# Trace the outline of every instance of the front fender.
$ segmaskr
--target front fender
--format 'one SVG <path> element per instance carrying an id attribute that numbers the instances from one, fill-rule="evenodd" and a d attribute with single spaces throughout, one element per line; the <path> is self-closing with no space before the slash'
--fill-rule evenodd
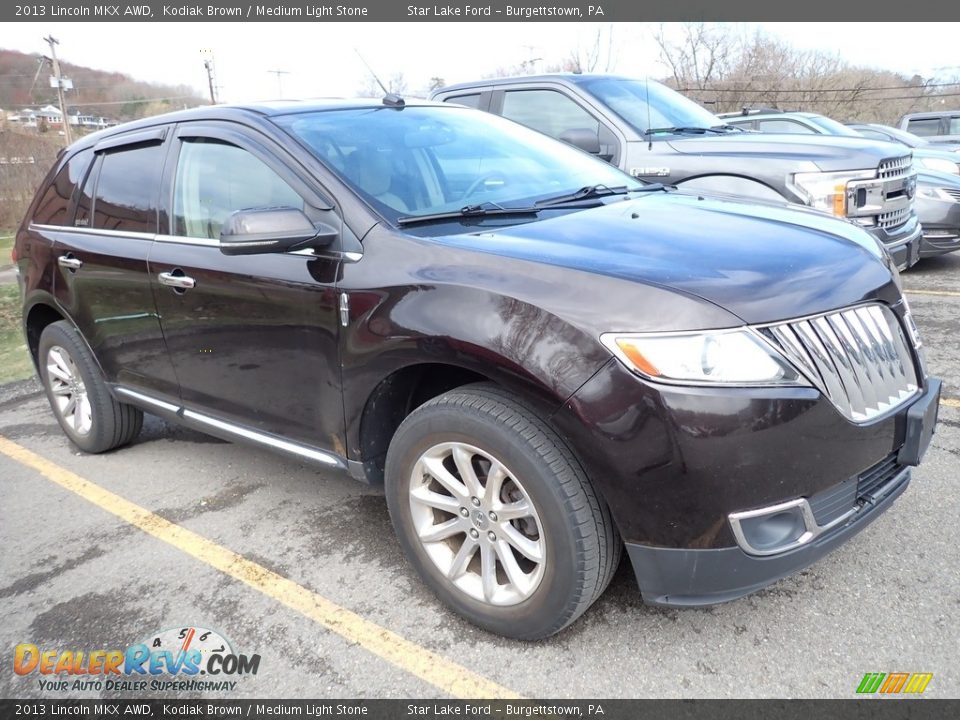
<path id="1" fill-rule="evenodd" d="M 609 351 L 598 341 L 602 332 L 627 328 L 638 331 L 689 325 L 706 317 L 721 325 L 728 316 L 706 301 L 656 287 L 604 275 L 508 257 L 400 235 L 378 228 L 364 239 L 363 260 L 344 266 L 340 289 L 349 296 L 350 317 L 340 339 L 347 444 L 352 453 L 359 446 L 360 419 L 369 397 L 384 379 L 403 367 L 424 364 L 448 365 L 466 369 L 535 400 L 547 413 L 556 410 L 611 358 Z"/>

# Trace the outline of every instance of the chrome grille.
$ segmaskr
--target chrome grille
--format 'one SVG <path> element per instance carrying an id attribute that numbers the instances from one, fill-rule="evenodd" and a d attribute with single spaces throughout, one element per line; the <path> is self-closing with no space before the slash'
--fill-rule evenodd
<path id="1" fill-rule="evenodd" d="M 945 187 L 944 192 L 945 192 L 957 201 L 960 202 L 960 190 L 954 189 L 946 189 Z"/>
<path id="2" fill-rule="evenodd" d="M 847 309 L 806 319 L 767 326 L 761 330 L 849 420 L 860 423 L 866 422 L 899 406 L 918 392 L 918 378 L 908 341 L 898 319 L 888 307 L 876 303 Z"/>
<path id="3" fill-rule="evenodd" d="M 878 226 L 885 229 L 895 227 L 906 222 L 910 215 L 912 207 L 908 206 L 890 212 L 882 213 L 877 216 L 877 220 Z"/>
<path id="4" fill-rule="evenodd" d="M 887 159 L 880 162 L 878 170 L 878 177 L 881 179 L 888 179 L 895 178 L 909 174 L 912 169 L 912 156 L 907 155 L 897 158 Z"/>

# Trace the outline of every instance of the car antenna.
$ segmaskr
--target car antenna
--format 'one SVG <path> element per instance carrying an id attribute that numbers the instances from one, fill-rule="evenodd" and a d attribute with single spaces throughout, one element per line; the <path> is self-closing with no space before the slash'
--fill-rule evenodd
<path id="1" fill-rule="evenodd" d="M 652 151 L 652 134 L 649 132 L 652 125 L 650 104 L 649 99 L 649 74 L 645 74 L 645 99 L 648 121 L 647 123 L 648 127 L 647 138 L 648 136 L 648 151 Z"/>
<path id="2" fill-rule="evenodd" d="M 355 52 L 368 71 L 384 93 L 382 100 L 383 104 L 392 107 L 403 107 L 405 103 L 404 99 L 398 94 L 390 92 L 386 86 L 382 82 L 357 48 L 353 48 Z"/>

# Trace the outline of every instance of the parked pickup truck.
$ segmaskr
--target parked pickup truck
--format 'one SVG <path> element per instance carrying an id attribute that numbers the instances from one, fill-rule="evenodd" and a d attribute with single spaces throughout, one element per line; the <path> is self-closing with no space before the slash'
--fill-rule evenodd
<path id="1" fill-rule="evenodd" d="M 687 189 L 804 204 L 853 221 L 865 227 L 888 249 L 900 270 L 912 266 L 919 256 L 921 229 L 914 210 L 916 179 L 909 150 L 866 139 L 793 135 L 752 134 L 730 126 L 699 105 L 660 83 L 607 75 L 553 74 L 537 76 L 489 79 L 440 88 L 432 93 L 431 99 L 461 104 L 498 114 L 531 127 L 602 158 L 641 179 L 677 185 Z"/>

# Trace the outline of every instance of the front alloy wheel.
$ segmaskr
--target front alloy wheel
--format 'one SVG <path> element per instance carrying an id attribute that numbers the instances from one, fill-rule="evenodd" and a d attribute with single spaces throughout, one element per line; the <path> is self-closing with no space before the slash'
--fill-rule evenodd
<path id="1" fill-rule="evenodd" d="M 401 547 L 425 583 L 448 606 L 468 620 L 492 632 L 514 638 L 535 639 L 555 634 L 578 618 L 607 587 L 623 551 L 608 509 L 571 451 L 533 406 L 491 383 L 477 383 L 452 390 L 418 407 L 404 419 L 391 441 L 386 460 L 385 487 L 389 510 Z"/>
<path id="2" fill-rule="evenodd" d="M 523 601 L 535 591 L 541 582 L 546 558 L 546 547 L 537 510 L 519 480 L 493 455 L 467 443 L 447 442 L 432 446 L 422 454 L 414 467 L 410 480 L 409 500 L 412 520 L 425 552 L 441 572 L 458 588 L 471 597 L 497 606 L 509 606 Z"/>

